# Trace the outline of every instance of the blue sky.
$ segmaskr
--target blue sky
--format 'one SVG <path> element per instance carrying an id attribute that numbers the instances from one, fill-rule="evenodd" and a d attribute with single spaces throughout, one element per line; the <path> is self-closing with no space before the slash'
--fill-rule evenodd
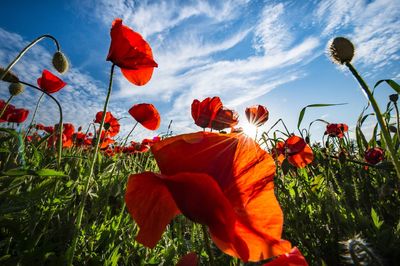
<path id="1" fill-rule="evenodd" d="M 173 120 L 172 128 L 175 133 L 198 131 L 189 113 L 192 100 L 213 96 L 220 96 L 225 106 L 237 110 L 240 116 L 241 124 L 245 124 L 244 108 L 256 104 L 266 105 L 270 112 L 270 119 L 262 129 L 268 129 L 277 119 L 282 118 L 291 131 L 295 131 L 299 112 L 306 105 L 316 103 L 348 103 L 344 106 L 321 108 L 307 111 L 303 126 L 307 126 L 310 121 L 321 118 L 333 123 L 348 123 L 352 132 L 358 116 L 367 102 L 356 82 L 347 70 L 334 65 L 326 55 L 327 42 L 335 36 L 345 36 L 352 40 L 356 47 L 356 54 L 353 63 L 372 87 L 377 80 L 390 78 L 400 82 L 400 1 L 394 0 L 258 1 L 239 0 L 223 1 L 109 1 L 79 0 L 73 1 L 3 1 L 0 13 L 0 65 L 6 66 L 23 46 L 41 34 L 50 33 L 60 41 L 62 51 L 70 58 L 71 70 L 61 77 L 69 85 L 55 95 L 63 105 L 66 122 L 87 126 L 93 119 L 96 112 L 102 109 L 105 98 L 111 64 L 105 60 L 108 52 L 110 41 L 109 33 L 112 21 L 119 16 L 124 23 L 141 34 L 150 44 L 159 67 L 154 71 L 152 80 L 144 87 L 136 87 L 123 78 L 119 70 L 116 72 L 109 110 L 119 118 L 126 117 L 121 120 L 123 132 L 130 130 L 134 123 L 127 111 L 134 104 L 144 102 L 152 103 L 160 110 L 162 121 L 160 129 L 155 133 L 141 128 L 136 131 L 134 138 L 150 137 L 166 131 L 169 121 Z M 44 41 L 28 53 L 13 70 L 24 80 L 35 83 L 44 68 L 54 71 L 50 62 L 56 47 L 49 41 Z M 57 123 L 58 118 L 56 106 L 46 99 L 41 106 L 36 121 L 47 124 Z M 27 89 L 25 93 L 15 98 L 14 105 L 33 109 L 40 94 Z M 383 109 L 391 90 L 387 86 L 383 85 L 376 95 Z M 312 138 L 318 141 L 323 136 L 324 124 L 318 124 L 312 127 Z M 0 98 L 7 99 L 8 92 L 6 83 L 1 83 Z M 366 135 L 371 132 L 374 122 L 372 118 L 365 126 Z"/>

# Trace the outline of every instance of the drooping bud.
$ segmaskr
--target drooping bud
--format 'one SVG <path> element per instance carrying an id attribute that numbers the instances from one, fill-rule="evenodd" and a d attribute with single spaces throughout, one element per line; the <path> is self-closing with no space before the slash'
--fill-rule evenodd
<path id="1" fill-rule="evenodd" d="M 333 62 L 341 65 L 351 61 L 354 55 L 355 50 L 354 46 L 351 41 L 346 38 L 342 37 L 336 37 L 336 38 L 332 40 L 329 46 L 329 54 Z"/>
<path id="2" fill-rule="evenodd" d="M 53 55 L 53 57 L 52 61 L 54 68 L 61 74 L 63 74 L 68 71 L 69 65 L 68 61 L 66 57 L 62 52 L 58 51 Z"/>
<path id="3" fill-rule="evenodd" d="M 23 92 L 24 91 L 24 87 L 21 83 L 17 82 L 14 82 L 9 85 L 9 91 L 10 95 L 16 96 L 17 95 Z"/>
<path id="4" fill-rule="evenodd" d="M 398 94 L 391 94 L 389 97 L 390 101 L 395 102 L 393 103 L 397 102 L 399 97 Z"/>
<path id="5" fill-rule="evenodd" d="M 10 71 L 8 71 L 4 78 L 1 80 L 8 82 L 14 83 L 18 83 L 19 82 L 19 78 L 13 73 Z M 0 77 L 4 75 L 3 74 L 5 70 L 4 68 L 0 67 Z"/>

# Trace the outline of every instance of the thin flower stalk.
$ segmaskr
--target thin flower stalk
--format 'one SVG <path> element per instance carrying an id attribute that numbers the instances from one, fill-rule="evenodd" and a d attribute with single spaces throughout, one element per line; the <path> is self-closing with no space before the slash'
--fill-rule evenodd
<path id="1" fill-rule="evenodd" d="M 25 140 L 26 138 L 29 134 L 31 130 L 31 127 L 34 122 L 35 117 L 40 104 L 41 100 L 45 94 L 44 91 L 38 100 L 35 107 L 34 113 L 33 113 L 31 121 L 28 127 L 28 130 L 26 134 L 25 135 Z"/>
<path id="2" fill-rule="evenodd" d="M 2 117 L 2 116 L 9 105 L 14 96 L 15 95 L 10 95 L 10 97 L 8 99 L 6 103 L 0 112 L 0 117 Z"/>
<path id="3" fill-rule="evenodd" d="M 346 62 L 346 65 L 357 80 L 360 84 L 365 93 L 366 93 L 375 113 L 380 127 L 382 132 L 382 135 L 384 139 L 388 149 L 390 156 L 392 159 L 398 177 L 400 180 L 400 164 L 389 132 L 386 124 L 383 118 L 382 114 L 376 101 L 371 91 L 366 83 L 353 66 L 350 62 Z"/>
<path id="4" fill-rule="evenodd" d="M 60 51 L 60 46 L 58 42 L 55 37 L 54 37 L 50 35 L 47 34 L 40 36 L 34 40 L 23 49 L 15 58 L 6 68 L 2 74 L 0 78 L 0 80 L 4 80 L 3 79 L 12 68 L 21 58 L 27 51 L 43 39 L 48 38 L 54 41 L 55 45 L 56 45 L 57 51 Z"/>
<path id="5" fill-rule="evenodd" d="M 62 152 L 62 146 L 63 124 L 63 117 L 62 108 L 60 104 L 57 99 L 50 94 L 44 91 L 38 87 L 32 84 L 26 82 L 20 81 L 20 83 L 44 93 L 45 94 L 51 98 L 57 105 L 59 110 L 59 119 L 58 128 L 59 132 L 58 151 L 58 159 L 57 164 L 58 162 L 58 168 L 62 167 L 61 166 Z"/>
<path id="6" fill-rule="evenodd" d="M 72 240 L 70 249 L 67 253 L 67 266 L 71 266 L 72 264 L 76 248 L 80 231 L 83 215 L 84 207 L 87 199 L 89 187 L 93 175 L 95 163 L 96 161 L 99 149 L 100 139 L 101 132 L 103 128 L 107 109 L 112 89 L 113 79 L 113 75 L 115 67 L 115 63 L 111 67 L 109 85 L 107 94 L 106 99 L 104 105 L 102 117 L 101 122 L 99 128 L 99 136 L 96 137 L 95 148 L 94 154 L 91 162 L 89 175 L 84 186 L 83 194 L 82 199 L 80 203 L 76 222 L 75 227 L 75 231 Z"/>

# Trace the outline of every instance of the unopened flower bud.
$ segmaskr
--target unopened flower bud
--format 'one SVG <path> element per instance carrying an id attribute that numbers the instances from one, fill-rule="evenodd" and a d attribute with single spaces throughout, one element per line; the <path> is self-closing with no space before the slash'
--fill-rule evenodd
<path id="1" fill-rule="evenodd" d="M 66 57 L 62 52 L 58 51 L 53 55 L 53 57 L 52 61 L 54 68 L 61 74 L 63 74 L 68 71 L 69 65 L 68 61 Z"/>
<path id="2" fill-rule="evenodd" d="M 21 83 L 17 82 L 17 83 L 14 82 L 9 85 L 9 93 L 14 96 L 15 96 L 23 92 L 24 91 L 24 87 Z"/>
<path id="3" fill-rule="evenodd" d="M 389 97 L 390 101 L 395 102 L 399 101 L 398 100 L 398 96 L 399 98 L 398 94 L 391 94 Z"/>
<path id="4" fill-rule="evenodd" d="M 4 78 L 1 80 L 8 82 L 14 83 L 18 83 L 19 81 L 18 77 L 13 73 L 10 71 L 8 71 Z M 3 76 L 5 69 L 1 67 L 0 68 L 0 77 Z"/>
<path id="5" fill-rule="evenodd" d="M 346 38 L 342 37 L 335 37 L 337 38 L 333 39 L 329 47 L 329 54 L 333 62 L 341 65 L 346 63 L 351 62 L 352 59 L 355 51 L 354 46 L 351 41 Z"/>

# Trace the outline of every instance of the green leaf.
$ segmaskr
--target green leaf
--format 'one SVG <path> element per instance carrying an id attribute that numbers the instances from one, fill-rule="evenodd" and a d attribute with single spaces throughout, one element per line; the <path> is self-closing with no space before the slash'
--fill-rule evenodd
<path id="1" fill-rule="evenodd" d="M 324 107 L 331 106 L 344 105 L 348 103 L 340 103 L 338 104 L 313 104 L 305 106 L 300 112 L 297 125 L 298 129 L 300 129 L 300 125 L 304 117 L 306 109 L 312 107 Z"/>
<path id="2" fill-rule="evenodd" d="M 41 176 L 68 176 L 65 173 L 51 169 L 40 169 L 40 170 L 35 171 L 36 175 Z"/>
<path id="3" fill-rule="evenodd" d="M 375 84 L 374 89 L 380 84 L 383 82 L 385 82 L 394 90 L 398 93 L 400 93 L 400 85 L 398 84 L 394 81 L 390 79 L 384 79 L 379 81 Z"/>
<path id="4" fill-rule="evenodd" d="M 383 223 L 383 221 L 380 221 L 379 217 L 376 212 L 372 207 L 371 210 L 371 216 L 374 224 L 377 229 L 379 230 Z"/>

